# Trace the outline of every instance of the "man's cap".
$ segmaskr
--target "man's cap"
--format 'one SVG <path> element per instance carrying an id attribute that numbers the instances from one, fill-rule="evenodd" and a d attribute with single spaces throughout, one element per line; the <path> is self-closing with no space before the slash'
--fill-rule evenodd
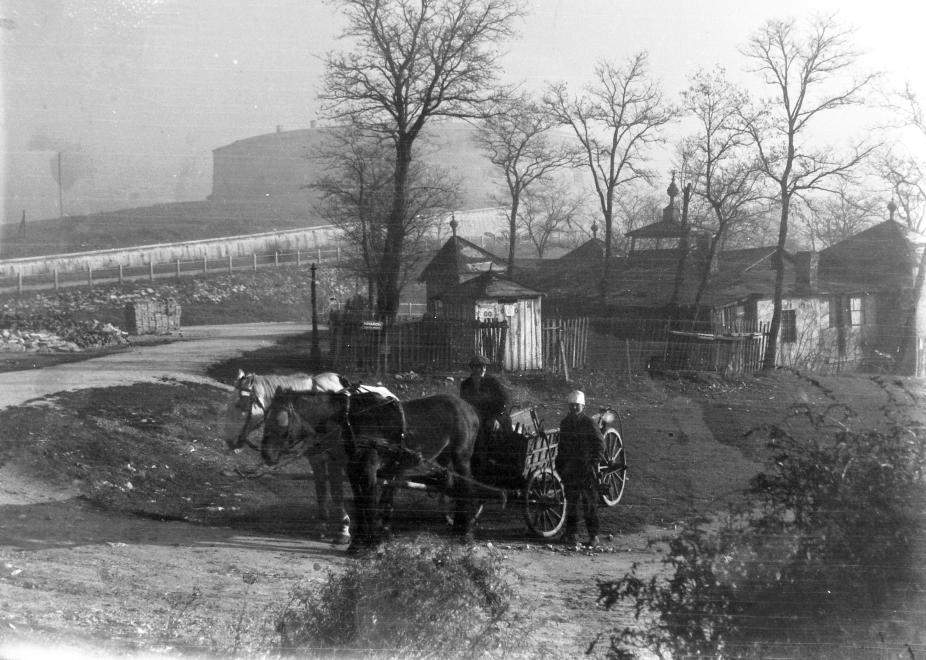
<path id="1" fill-rule="evenodd" d="M 472 357 L 468 363 L 470 367 L 481 366 L 488 366 L 488 360 L 484 356 L 476 354 Z"/>
<path id="2" fill-rule="evenodd" d="M 576 404 L 585 405 L 585 396 L 583 392 L 578 390 L 573 390 L 575 391 L 570 392 L 567 398 L 567 403 L 572 404 Z"/>

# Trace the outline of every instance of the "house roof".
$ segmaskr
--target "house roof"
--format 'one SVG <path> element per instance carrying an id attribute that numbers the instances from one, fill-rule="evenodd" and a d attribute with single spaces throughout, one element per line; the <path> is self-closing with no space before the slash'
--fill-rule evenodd
<path id="1" fill-rule="evenodd" d="M 436 299 L 457 298 L 477 299 L 484 298 L 534 298 L 544 296 L 545 294 L 508 278 L 499 273 L 491 272 L 486 272 L 450 288 L 435 297 Z"/>
<path id="2" fill-rule="evenodd" d="M 893 220 L 886 220 L 821 251 L 819 261 L 818 278 L 822 287 L 830 291 L 871 290 L 897 290 L 903 286 L 908 286 L 917 261 L 916 251 L 918 247 L 926 245 L 926 237 Z"/>
<path id="3" fill-rule="evenodd" d="M 672 219 L 668 219 L 647 225 L 625 233 L 625 236 L 632 238 L 655 238 L 680 237 L 686 235 L 690 230 L 680 223 Z"/>
<path id="4" fill-rule="evenodd" d="M 504 269 L 507 265 L 503 259 L 469 241 L 458 236 L 453 236 L 448 239 L 429 263 L 424 268 L 418 278 L 419 281 L 425 281 L 435 272 L 450 272 L 460 274 L 483 272 L 497 268 Z"/>
<path id="5" fill-rule="evenodd" d="M 605 253 L 605 244 L 603 240 L 596 238 L 592 238 L 571 251 L 559 257 L 560 260 L 573 260 L 602 259 Z"/>

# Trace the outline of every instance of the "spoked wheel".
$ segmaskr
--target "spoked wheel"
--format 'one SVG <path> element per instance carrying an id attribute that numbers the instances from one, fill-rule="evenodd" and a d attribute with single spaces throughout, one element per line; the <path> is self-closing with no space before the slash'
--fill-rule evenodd
<path id="1" fill-rule="evenodd" d="M 614 506 L 619 502 L 625 489 L 627 468 L 626 457 L 620 433 L 614 427 L 609 427 L 603 432 L 605 444 L 605 452 L 607 460 L 607 464 L 599 466 L 598 476 L 601 487 L 600 496 L 600 501 L 607 506 Z"/>
<path id="2" fill-rule="evenodd" d="M 554 537 L 561 529 L 565 521 L 566 507 L 565 491 L 560 476 L 551 470 L 543 470 L 531 473 L 525 492 L 525 517 L 528 528 L 535 534 L 545 538 Z"/>

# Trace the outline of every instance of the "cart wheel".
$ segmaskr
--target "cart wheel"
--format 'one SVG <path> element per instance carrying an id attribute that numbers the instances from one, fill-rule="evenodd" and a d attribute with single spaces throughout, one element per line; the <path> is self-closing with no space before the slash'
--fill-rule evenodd
<path id="1" fill-rule="evenodd" d="M 605 452 L 608 461 L 608 465 L 599 465 L 600 502 L 608 506 L 613 506 L 619 502 L 625 489 L 627 468 L 626 457 L 620 433 L 613 426 L 604 430 Z"/>
<path id="2" fill-rule="evenodd" d="M 565 521 L 566 507 L 565 493 L 561 478 L 552 470 L 546 469 L 531 473 L 525 492 L 525 517 L 527 525 L 532 532 L 542 537 L 548 538 L 556 535 L 561 529 Z"/>

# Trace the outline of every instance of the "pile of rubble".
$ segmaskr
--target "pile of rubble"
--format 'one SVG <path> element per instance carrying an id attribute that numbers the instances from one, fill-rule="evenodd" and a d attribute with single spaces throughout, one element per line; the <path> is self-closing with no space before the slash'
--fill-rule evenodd
<path id="1" fill-rule="evenodd" d="M 0 352 L 79 352 L 85 349 L 124 344 L 128 343 L 128 334 L 111 324 L 102 324 L 98 322 L 80 322 L 65 330 L 64 337 L 57 332 L 6 328 L 0 330 Z"/>

